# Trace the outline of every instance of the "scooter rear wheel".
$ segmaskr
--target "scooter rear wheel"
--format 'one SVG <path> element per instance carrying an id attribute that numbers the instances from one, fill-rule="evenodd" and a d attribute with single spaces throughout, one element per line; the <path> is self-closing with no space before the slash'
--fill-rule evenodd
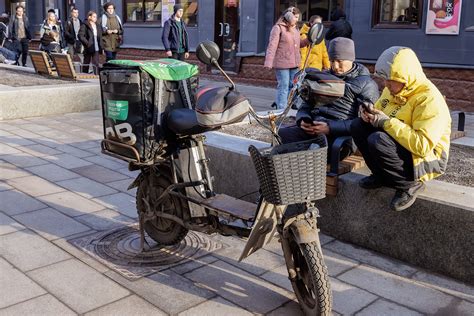
<path id="1" fill-rule="evenodd" d="M 323 259 L 319 244 L 319 240 L 309 243 L 299 245 L 290 233 L 289 246 L 297 274 L 295 279 L 291 280 L 292 286 L 297 297 L 299 304 L 305 315 L 331 315 L 332 303 L 332 293 L 330 287 L 327 269 Z"/>
<path id="2" fill-rule="evenodd" d="M 162 211 L 168 214 L 182 218 L 182 214 L 187 207 L 183 201 L 170 195 L 160 206 L 155 203 L 161 195 L 171 183 L 168 177 L 162 171 L 158 174 L 150 171 L 140 183 L 137 190 L 137 209 L 139 212 L 147 210 L 146 209 L 148 203 L 152 210 Z M 145 231 L 153 240 L 162 245 L 173 245 L 182 242 L 189 230 L 174 221 L 156 216 L 151 220 L 145 222 L 144 227 Z"/>

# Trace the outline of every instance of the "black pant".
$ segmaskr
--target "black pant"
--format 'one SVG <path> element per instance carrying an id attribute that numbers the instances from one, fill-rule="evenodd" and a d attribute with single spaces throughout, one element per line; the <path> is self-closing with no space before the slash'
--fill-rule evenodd
<path id="1" fill-rule="evenodd" d="M 280 129 L 278 133 L 281 138 L 283 144 L 308 140 L 316 138 L 314 135 L 310 135 L 303 131 L 300 127 L 296 126 L 285 127 Z M 340 160 L 342 160 L 348 156 L 353 152 L 352 147 L 345 146 L 341 149 L 340 156 Z M 330 161 L 331 148 L 335 138 L 330 135 L 326 135 L 328 143 L 328 155 L 327 160 Z"/>
<path id="2" fill-rule="evenodd" d="M 184 61 L 185 59 L 185 53 L 182 53 L 172 52 L 172 54 L 171 58 L 181 60 L 179 61 Z"/>
<path id="3" fill-rule="evenodd" d="M 86 65 L 82 67 L 82 71 L 83 73 L 87 73 L 89 68 L 89 64 L 95 65 L 94 70 L 94 74 L 98 74 L 99 60 L 99 52 L 95 52 L 91 54 L 92 53 L 86 53 L 85 51 L 84 56 L 84 65 Z"/>
<path id="4" fill-rule="evenodd" d="M 384 131 L 376 129 L 371 125 L 359 118 L 354 120 L 351 125 L 351 130 L 352 136 L 359 150 L 362 154 L 366 163 L 373 175 L 377 178 L 386 186 L 402 190 L 406 190 L 415 184 L 414 177 L 414 173 L 412 155 L 408 150 L 403 147 Z"/>
<path id="5" fill-rule="evenodd" d="M 26 66 L 27 62 L 28 53 L 29 49 L 28 44 L 29 44 L 29 40 L 26 38 L 24 38 L 19 41 L 19 47 L 21 55 L 21 60 L 22 66 Z M 18 58 L 19 60 L 19 55 Z"/>
<path id="6" fill-rule="evenodd" d="M 115 60 L 116 58 L 117 52 L 107 51 L 105 51 L 106 57 L 106 62 L 110 61 L 111 60 Z"/>

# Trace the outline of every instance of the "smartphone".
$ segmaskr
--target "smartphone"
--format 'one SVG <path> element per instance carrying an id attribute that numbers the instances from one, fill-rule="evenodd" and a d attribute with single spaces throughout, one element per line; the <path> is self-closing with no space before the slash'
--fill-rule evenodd
<path id="1" fill-rule="evenodd" d="M 307 117 L 303 117 L 305 118 L 302 118 L 302 121 L 308 124 L 314 125 L 314 123 L 312 119 Z"/>
<path id="2" fill-rule="evenodd" d="M 363 101 L 362 103 L 361 101 L 361 104 L 365 111 L 369 113 L 373 114 L 374 107 L 373 103 L 367 101 Z"/>

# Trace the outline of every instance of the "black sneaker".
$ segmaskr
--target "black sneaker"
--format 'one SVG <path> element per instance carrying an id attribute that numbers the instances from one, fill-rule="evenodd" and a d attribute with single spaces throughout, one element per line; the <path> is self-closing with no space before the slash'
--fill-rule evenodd
<path id="1" fill-rule="evenodd" d="M 361 188 L 369 190 L 376 189 L 382 187 L 383 185 L 382 181 L 373 175 L 371 175 L 361 179 L 358 184 Z"/>
<path id="2" fill-rule="evenodd" d="M 416 182 L 416 184 L 407 190 L 397 190 L 390 204 L 391 208 L 396 211 L 402 211 L 410 207 L 415 201 L 419 193 L 423 192 L 425 185 L 421 182 Z"/>
<path id="3" fill-rule="evenodd" d="M 271 107 L 276 109 L 277 107 L 276 101 L 275 103 L 274 101 L 271 105 Z"/>

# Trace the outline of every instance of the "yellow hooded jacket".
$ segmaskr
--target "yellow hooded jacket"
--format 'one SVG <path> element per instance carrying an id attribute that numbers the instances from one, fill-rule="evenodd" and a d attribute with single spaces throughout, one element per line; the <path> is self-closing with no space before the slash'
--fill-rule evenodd
<path id="1" fill-rule="evenodd" d="M 330 68 L 329 58 L 326 46 L 324 39 L 322 42 L 314 46 L 310 54 L 307 67 L 311 68 L 315 68 L 321 70 Z M 300 49 L 301 58 L 301 62 L 299 68 L 301 69 L 303 68 L 307 52 L 310 46 L 305 46 Z M 306 22 L 302 27 L 300 31 L 300 38 L 303 42 L 307 37 L 307 34 L 310 28 Z"/>
<path id="2" fill-rule="evenodd" d="M 424 181 L 432 179 L 444 173 L 447 165 L 450 142 L 451 124 L 451 118 L 449 110 L 444 98 L 435 85 L 428 80 L 416 55 L 411 49 L 404 47 L 391 47 L 380 56 L 375 67 L 375 74 L 385 79 L 400 82 L 405 84 L 404 88 L 396 95 L 392 95 L 386 87 L 375 106 L 391 118 L 384 123 L 383 129 L 401 145 L 412 153 L 414 169 L 414 179 Z"/>

